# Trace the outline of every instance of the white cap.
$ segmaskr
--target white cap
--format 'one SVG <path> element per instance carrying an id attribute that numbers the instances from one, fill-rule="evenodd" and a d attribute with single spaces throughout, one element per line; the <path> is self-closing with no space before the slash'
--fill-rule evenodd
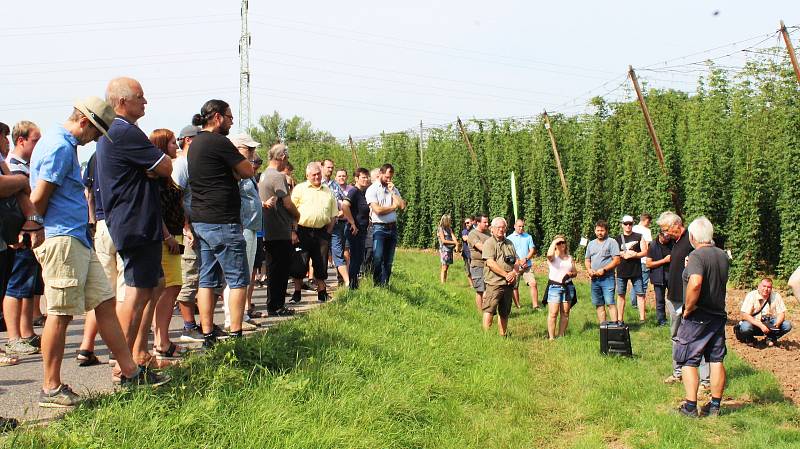
<path id="1" fill-rule="evenodd" d="M 629 215 L 622 216 L 621 223 L 625 223 L 629 222 L 633 223 L 634 222 L 634 218 L 633 217 Z"/>

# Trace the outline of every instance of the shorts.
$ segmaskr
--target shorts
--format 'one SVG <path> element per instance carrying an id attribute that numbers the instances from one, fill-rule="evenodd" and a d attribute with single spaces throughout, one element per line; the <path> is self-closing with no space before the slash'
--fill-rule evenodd
<path id="1" fill-rule="evenodd" d="M 299 247 L 308 252 L 313 268 L 313 276 L 315 280 L 326 280 L 328 276 L 327 259 L 328 251 L 331 239 L 331 235 L 327 233 L 326 228 L 311 228 L 298 226 Z"/>
<path id="2" fill-rule="evenodd" d="M 510 315 L 513 298 L 513 288 L 509 285 L 486 285 L 486 289 L 482 299 L 482 311 L 493 315 L 498 314 L 501 318 L 506 318 Z"/>
<path id="3" fill-rule="evenodd" d="M 518 278 L 516 283 L 515 284 L 515 288 L 519 288 L 518 287 L 520 283 L 520 279 L 526 282 L 526 284 L 530 286 L 532 285 L 536 285 L 536 281 L 535 276 L 531 271 L 527 271 L 522 274 L 521 278 Z"/>
<path id="4" fill-rule="evenodd" d="M 633 286 L 633 289 L 637 296 L 644 296 L 644 290 L 643 281 L 641 276 L 633 278 L 616 278 L 616 291 L 618 295 L 623 296 L 627 293 L 627 289 L 628 281 L 630 281 Z"/>
<path id="5" fill-rule="evenodd" d="M 122 250 L 118 249 L 117 251 L 123 261 L 125 285 L 136 288 L 154 288 L 158 286 L 160 278 L 164 277 L 161 265 L 162 255 L 162 242 L 152 242 L 146 244 Z"/>
<path id="6" fill-rule="evenodd" d="M 452 265 L 453 261 L 453 250 L 444 247 L 440 247 L 439 252 L 441 265 L 448 265 L 446 266 Z"/>
<path id="7" fill-rule="evenodd" d="M 8 249 L 14 254 L 12 268 L 10 276 L 8 280 L 5 296 L 19 299 L 32 298 L 36 295 L 42 295 L 44 291 L 44 287 L 41 272 L 41 268 L 31 249 L 22 249 L 14 250 Z"/>
<path id="8" fill-rule="evenodd" d="M 185 247 L 184 252 L 181 256 L 181 267 L 183 284 L 176 300 L 183 303 L 194 303 L 197 295 L 199 279 L 199 261 L 196 252 L 197 247 L 200 243 L 195 239 L 195 248 L 188 246 Z"/>
<path id="9" fill-rule="evenodd" d="M 161 264 L 165 282 L 165 287 L 181 286 L 183 283 L 182 279 L 181 254 L 171 254 L 165 242 L 162 246 Z M 182 236 L 174 236 L 180 245 L 184 242 Z"/>
<path id="10" fill-rule="evenodd" d="M 547 290 L 547 304 L 557 304 L 562 302 L 566 303 L 570 302 L 571 297 L 575 295 L 575 288 L 574 284 L 570 283 L 566 286 L 554 284 L 550 284 Z"/>
<path id="11" fill-rule="evenodd" d="M 727 321 L 726 317 L 711 315 L 697 310 L 688 317 L 683 318 L 674 339 L 673 352 L 673 359 L 680 366 L 698 367 L 704 357 L 708 363 L 718 363 L 722 362 L 727 352 L 725 337 L 725 325 Z"/>
<path id="12" fill-rule="evenodd" d="M 472 281 L 473 287 L 477 293 L 482 293 L 485 291 L 486 287 L 484 280 L 484 267 L 479 267 L 471 266 L 469 270 Z"/>
<path id="13" fill-rule="evenodd" d="M 471 278 L 470 267 L 470 258 L 466 257 L 465 256 L 464 258 L 462 253 L 462 257 L 464 264 L 464 270 L 467 275 L 467 276 Z"/>
<path id="14" fill-rule="evenodd" d="M 231 223 L 225 224 L 193 223 L 196 237 L 199 241 L 199 288 L 215 288 L 222 287 L 224 280 L 231 289 L 243 288 L 249 286 L 250 274 L 250 269 L 248 265 L 246 244 L 241 224 Z"/>
<path id="15" fill-rule="evenodd" d="M 45 289 L 47 315 L 64 316 L 79 315 L 91 310 L 105 301 L 114 297 L 114 293 L 108 282 L 106 275 L 94 251 L 84 245 L 76 238 L 69 236 L 56 236 L 45 239 L 42 245 L 34 250 L 35 255 L 41 265 Z"/>
<path id="16" fill-rule="evenodd" d="M 125 286 L 124 271 L 122 268 L 124 264 L 112 240 L 105 220 L 98 220 L 96 224 L 96 229 L 94 239 L 94 247 L 97 257 L 100 262 L 107 277 L 109 284 L 115 292 L 117 302 L 123 302 L 125 297 Z"/>
<path id="17" fill-rule="evenodd" d="M 613 275 L 610 274 L 600 278 L 591 279 L 591 301 L 594 306 L 598 307 L 608 305 L 615 305 L 615 279 Z"/>

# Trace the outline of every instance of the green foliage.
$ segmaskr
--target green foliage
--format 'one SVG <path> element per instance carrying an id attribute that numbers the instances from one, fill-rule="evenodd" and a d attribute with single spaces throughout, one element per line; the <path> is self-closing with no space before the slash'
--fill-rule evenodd
<path id="1" fill-rule="evenodd" d="M 575 251 L 580 237 L 592 237 L 593 223 L 602 218 L 612 223 L 612 234 L 621 215 L 648 212 L 656 217 L 663 211 L 675 209 L 669 189 L 675 190 L 687 222 L 703 214 L 715 224 L 715 240 L 733 252 L 733 281 L 744 285 L 764 271 L 786 277 L 800 264 L 800 179 L 797 168 L 800 154 L 800 92 L 789 63 L 753 62 L 734 77 L 710 64 L 694 95 L 672 90 L 647 90 L 646 98 L 664 154 L 665 168 L 660 166 L 637 101 L 608 103 L 600 97 L 590 100 L 595 113 L 575 117 L 552 113 L 550 117 L 569 191 L 569 198 L 562 191 L 550 141 L 541 119 L 525 121 L 509 120 L 465 121 L 467 132 L 475 152 L 473 159 L 456 125 L 426 130 L 423 149 L 416 131 L 386 134 L 355 144 L 355 152 L 361 165 L 371 169 L 389 161 L 395 166 L 398 186 L 410 205 L 401 216 L 401 245 L 413 247 L 432 247 L 436 245 L 435 229 L 441 214 L 451 214 L 455 221 L 478 212 L 513 219 L 510 190 L 510 173 L 515 172 L 520 214 L 539 247 L 546 247 L 555 234 L 565 234 Z M 353 152 L 347 143 L 339 143 L 298 117 L 285 121 L 276 114 L 261 119 L 258 138 L 266 144 L 284 129 L 299 179 L 306 161 L 328 158 L 351 171 L 355 166 Z"/>

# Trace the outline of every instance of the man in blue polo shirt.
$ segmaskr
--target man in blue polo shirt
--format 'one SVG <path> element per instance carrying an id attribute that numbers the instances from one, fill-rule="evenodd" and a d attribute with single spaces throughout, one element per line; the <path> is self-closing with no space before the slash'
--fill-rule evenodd
<path id="1" fill-rule="evenodd" d="M 538 289 L 535 277 L 532 270 L 532 259 L 536 253 L 536 247 L 531 236 L 524 231 L 525 222 L 521 219 L 516 219 L 514 227 L 514 231 L 507 237 L 513 244 L 519 260 L 525 264 L 520 266 L 526 267 L 522 275 L 522 279 L 529 285 L 533 309 L 539 310 L 538 295 Z M 516 306 L 520 308 L 519 291 L 519 278 L 513 287 L 513 296 Z"/>
<path id="2" fill-rule="evenodd" d="M 116 316 L 114 296 L 105 274 L 92 248 L 88 233 L 88 209 L 77 156 L 77 146 L 96 140 L 102 134 L 107 134 L 108 124 L 114 118 L 114 111 L 103 101 L 95 96 L 76 103 L 74 111 L 65 124 L 42 137 L 31 160 L 30 183 L 32 187 L 31 200 L 35 208 L 41 215 L 45 233 L 44 243 L 33 251 L 42 266 L 48 315 L 42 335 L 42 351 L 44 371 L 43 388 L 39 396 L 39 405 L 43 407 L 70 407 L 79 403 L 80 397 L 61 381 L 60 370 L 63 357 L 67 327 L 73 316 L 94 309 L 101 333 L 107 345 L 117 358 L 116 372 L 122 384 L 149 383 L 157 385 L 167 382 L 169 378 L 137 367 L 126 344 L 124 335 Z"/>
<path id="3" fill-rule="evenodd" d="M 159 193 L 158 177 L 169 177 L 172 170 L 171 159 L 152 144 L 143 131 L 136 125 L 136 121 L 144 116 L 146 100 L 141 86 L 137 81 L 129 78 L 115 78 L 109 82 L 106 92 L 106 99 L 117 115 L 109 125 L 108 137 L 101 137 L 96 147 L 97 183 L 101 193 L 101 200 L 111 238 L 124 264 L 125 300 L 120 306 L 120 322 L 125 333 L 129 348 L 141 365 L 145 364 L 149 358 L 147 343 L 153 308 L 146 305 L 157 300 L 159 281 L 163 276 L 161 269 L 161 247 L 164 236 Z"/>

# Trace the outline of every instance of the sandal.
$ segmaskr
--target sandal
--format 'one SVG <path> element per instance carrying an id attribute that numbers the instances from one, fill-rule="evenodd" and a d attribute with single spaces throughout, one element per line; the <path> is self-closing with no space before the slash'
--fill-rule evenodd
<path id="1" fill-rule="evenodd" d="M 0 366 L 13 366 L 19 364 L 19 360 L 17 357 L 11 356 L 4 354 L 0 354 Z"/>
<path id="2" fill-rule="evenodd" d="M 101 364 L 100 360 L 97 357 L 93 351 L 80 349 L 77 353 L 76 359 L 79 367 L 87 367 Z"/>
<path id="3" fill-rule="evenodd" d="M 155 349 L 156 360 L 176 360 L 181 358 L 187 353 L 187 349 L 184 347 L 176 345 L 171 342 L 169 347 L 165 352 L 159 349 Z"/>

